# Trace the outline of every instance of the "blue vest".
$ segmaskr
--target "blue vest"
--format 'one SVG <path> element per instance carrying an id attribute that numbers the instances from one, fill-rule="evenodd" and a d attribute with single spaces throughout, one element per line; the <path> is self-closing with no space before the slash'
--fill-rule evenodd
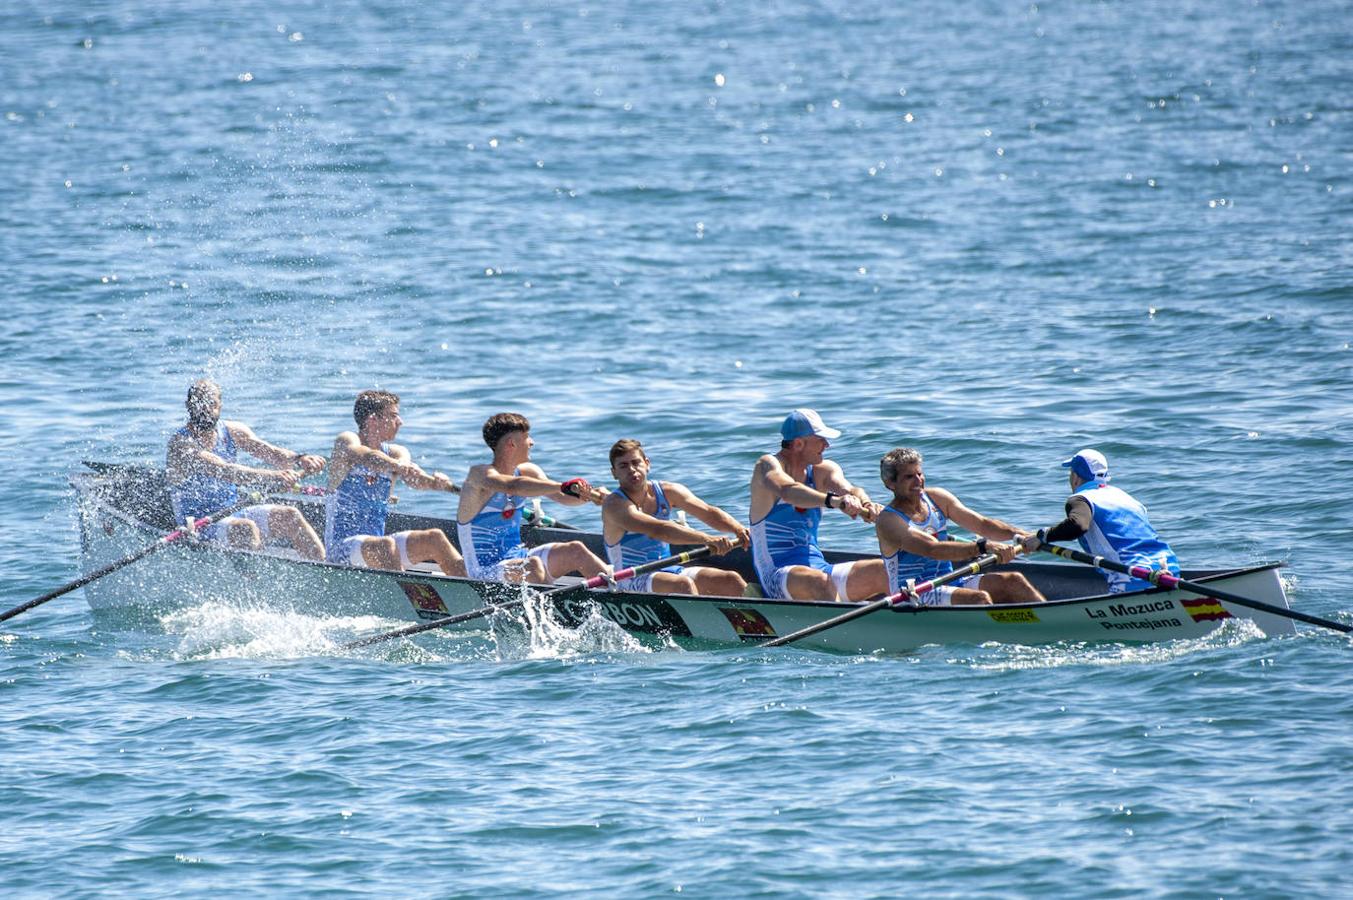
<path id="1" fill-rule="evenodd" d="M 495 492 L 477 514 L 467 523 L 458 522 L 458 531 L 462 552 L 473 559 L 472 570 L 490 567 L 506 559 L 521 555 L 519 549 L 522 545 L 521 527 L 523 519 L 522 506 L 516 504 L 516 499 L 503 492 Z M 519 470 L 514 470 L 514 475 L 519 474 Z"/>
<path id="2" fill-rule="evenodd" d="M 616 570 L 632 567 L 647 562 L 671 556 L 670 544 L 636 532 L 625 532 L 618 543 L 612 544 L 607 542 L 606 547 L 609 561 Z M 664 520 L 671 521 L 671 508 L 659 481 L 650 480 L 654 490 L 657 507 L 653 517 Z"/>
<path id="3" fill-rule="evenodd" d="M 201 518 L 239 503 L 239 491 L 235 484 L 195 472 L 179 483 L 168 487 L 176 523 L 181 524 L 188 518 Z M 235 463 L 237 456 L 236 445 L 224 423 L 218 423 L 216 441 L 211 452 L 226 462 Z M 191 437 L 190 429 L 186 426 L 177 431 L 174 435 Z"/>
<path id="4" fill-rule="evenodd" d="M 1077 540 L 1087 552 L 1127 565 L 1138 565 L 1167 570 L 1176 575 L 1180 572 L 1179 563 L 1173 551 L 1158 535 L 1148 520 L 1145 507 L 1124 491 L 1101 482 L 1087 482 L 1076 489 L 1073 495 L 1082 497 L 1090 503 L 1093 513 L 1093 522 L 1090 529 Z M 1120 573 L 1104 571 L 1110 593 L 1152 588 L 1149 582 Z"/>
<path id="5" fill-rule="evenodd" d="M 900 548 L 891 555 L 883 557 L 888 573 L 891 593 L 901 592 L 909 579 L 921 583 L 949 573 L 953 571 L 952 563 L 947 560 L 939 560 L 904 551 Z M 910 528 L 929 533 L 939 541 L 948 541 L 947 518 L 929 497 L 928 493 L 922 491 L 922 501 L 927 511 L 925 520 L 919 523 L 913 521 L 903 513 L 890 505 L 884 507 L 885 511 L 897 515 Z"/>
<path id="6" fill-rule="evenodd" d="M 827 564 L 818 545 L 818 529 L 822 516 L 822 508 L 799 509 L 777 498 L 773 506 L 761 520 L 751 523 L 752 551 L 758 575 L 764 587 L 774 571 L 785 566 L 802 565 L 825 569 Z M 813 468 L 808 466 L 806 472 L 804 484 L 809 487 L 815 487 Z"/>
<path id="7" fill-rule="evenodd" d="M 341 551 L 341 544 L 354 535 L 384 536 L 393 479 L 391 474 L 374 472 L 360 465 L 354 465 L 344 479 L 326 498 L 325 550 L 328 558 L 335 559 Z M 388 453 L 387 445 L 382 444 L 381 451 Z"/>

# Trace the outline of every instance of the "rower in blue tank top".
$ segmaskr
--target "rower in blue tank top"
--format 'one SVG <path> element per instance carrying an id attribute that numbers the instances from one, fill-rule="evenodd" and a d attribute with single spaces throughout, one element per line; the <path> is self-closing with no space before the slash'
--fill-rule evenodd
<path id="1" fill-rule="evenodd" d="M 756 567 L 764 589 L 769 575 L 777 569 L 794 565 L 802 565 L 830 573 L 831 567 L 826 561 L 818 545 L 818 531 L 822 515 L 822 508 L 799 508 L 777 497 L 769 512 L 760 519 L 752 522 L 750 530 Z M 808 464 L 802 484 L 809 488 L 816 488 L 813 466 Z"/>
<path id="2" fill-rule="evenodd" d="M 895 553 L 885 558 L 889 565 L 890 590 L 897 593 L 908 580 L 920 583 L 953 572 L 953 563 L 905 551 L 899 548 Z M 885 506 L 884 511 L 903 519 L 909 528 L 923 532 L 942 542 L 948 541 L 947 518 L 933 502 L 927 492 L 921 491 L 921 499 L 924 518 L 919 522 L 910 518 L 893 506 Z"/>
<path id="3" fill-rule="evenodd" d="M 608 560 L 615 571 L 672 556 L 670 544 L 639 532 L 625 531 L 617 542 L 605 541 Z M 671 509 L 660 481 L 650 480 L 656 505 L 651 517 L 666 522 L 671 522 Z M 622 589 L 646 592 L 650 591 L 654 572 L 617 583 Z M 683 566 L 673 565 L 657 571 L 667 573 L 682 574 Z"/>
<path id="4" fill-rule="evenodd" d="M 212 476 L 203 471 L 192 471 L 168 488 L 175 522 L 180 524 L 190 518 L 198 519 L 239 502 L 239 491 L 237 485 Z M 237 460 L 236 445 L 224 423 L 217 422 L 215 433 L 215 440 L 209 451 L 219 459 L 232 464 Z M 188 425 L 177 430 L 174 435 L 175 439 L 191 440 L 195 434 Z M 213 531 L 220 528 L 219 524 L 212 526 Z"/>
<path id="5" fill-rule="evenodd" d="M 329 561 L 349 562 L 354 548 L 359 545 L 361 536 L 384 535 L 393 485 L 393 476 L 388 472 L 379 472 L 355 463 L 336 487 L 330 490 L 326 498 L 325 548 Z M 400 551 L 402 561 L 407 559 L 406 541 L 402 541 Z M 389 443 L 382 443 L 379 448 L 382 453 L 390 455 Z"/>
<path id="6" fill-rule="evenodd" d="M 922 454 L 913 448 L 899 447 L 889 451 L 880 459 L 880 479 L 894 495 L 875 524 L 881 553 L 888 572 L 890 594 L 900 593 L 953 572 L 955 561 L 969 562 L 990 553 L 1000 562 L 1010 562 L 1019 550 L 1008 542 L 1026 533 L 1007 523 L 978 513 L 964 505 L 952 492 L 938 487 L 926 488 Z M 952 605 L 1041 602 L 1044 598 L 1020 572 L 999 572 L 983 571 L 920 593 L 914 601 L 922 605 Z M 950 522 L 979 536 L 976 541 L 956 540 L 949 535 Z"/>
<path id="7" fill-rule="evenodd" d="M 589 501 L 600 505 L 608 492 L 603 488 L 593 488 L 581 477 L 558 483 L 548 478 L 540 467 L 531 461 L 530 450 L 534 444 L 528 420 L 519 414 L 503 412 L 491 416 L 482 426 L 483 439 L 494 455 L 491 462 L 472 466 L 465 478 L 458 507 L 457 530 L 470 576 L 479 580 L 544 583 L 575 571 L 587 579 L 608 571 L 608 566 L 581 541 L 561 541 L 525 548 L 522 535 L 522 511 L 515 498 L 544 497 L 572 507 Z"/>
<path id="8" fill-rule="evenodd" d="M 499 490 L 491 495 L 477 514 L 468 521 L 457 523 L 458 537 L 470 577 L 485 580 L 501 580 L 506 562 L 528 558 L 530 554 L 522 540 L 523 504 L 517 503 L 515 498 Z M 548 557 L 548 548 L 541 548 L 536 557 Z M 513 470 L 514 476 L 520 476 L 521 471 L 519 466 Z"/>
<path id="9" fill-rule="evenodd" d="M 607 496 L 602 508 L 603 538 L 610 563 L 617 571 L 669 557 L 673 544 L 709 546 L 712 556 L 723 556 L 739 543 L 746 545 L 748 530 L 726 511 L 705 502 L 682 483 L 650 479 L 651 463 L 639 441 L 627 438 L 617 441 L 610 450 L 611 471 L 621 489 Z M 741 597 L 747 584 L 737 572 L 709 565 L 670 567 L 619 581 L 617 586 L 627 591 L 711 595 Z M 709 527 L 733 535 L 729 537 L 699 531 L 673 519 L 673 511 L 687 513 Z"/>
<path id="10" fill-rule="evenodd" d="M 328 561 L 335 564 L 400 571 L 421 563 L 434 562 L 445 576 L 465 576 L 465 565 L 445 532 L 438 528 L 414 529 L 387 534 L 386 529 L 392 490 L 396 477 L 413 489 L 456 492 L 458 487 L 443 472 L 428 473 L 414 463 L 408 449 L 392 442 L 402 425 L 398 395 L 382 389 L 359 392 L 352 411 L 359 430 L 343 432 L 336 437 L 331 458 L 326 506 L 325 543 Z"/>
<path id="11" fill-rule="evenodd" d="M 818 530 L 823 508 L 838 508 L 848 516 L 873 522 L 880 509 L 861 488 L 853 486 L 835 463 L 822 458 L 831 438 L 839 437 L 841 432 L 827 427 L 812 409 L 795 409 L 782 422 L 780 451 L 759 458 L 751 480 L 750 516 L 753 559 L 764 596 L 775 599 L 860 600 L 883 593 L 887 586 L 885 566 L 877 559 L 829 565 L 818 546 Z"/>
<path id="12" fill-rule="evenodd" d="M 1073 493 L 1066 502 L 1067 518 L 1039 536 L 1042 540 L 1053 542 L 1076 539 L 1086 552 L 1130 566 L 1143 566 L 1180 575 L 1180 565 L 1174 552 L 1159 536 L 1149 521 L 1146 508 L 1125 491 L 1109 485 L 1109 469 L 1105 455 L 1087 447 L 1062 463 L 1063 467 L 1070 470 L 1068 478 Z M 1110 593 L 1152 589 L 1150 582 L 1120 573 L 1100 570 L 1106 579 Z"/>
<path id="13" fill-rule="evenodd" d="M 242 422 L 221 420 L 221 390 L 213 381 L 203 379 L 193 383 L 187 393 L 188 423 L 171 435 L 166 452 L 165 479 L 176 524 L 207 517 L 240 504 L 240 484 L 281 491 L 292 488 L 300 478 L 325 468 L 322 457 L 302 454 L 267 443 Z M 318 536 L 298 509 L 284 504 L 256 504 L 237 510 L 200 532 L 200 538 L 238 549 L 260 550 L 270 541 L 288 544 L 303 558 L 317 560 L 324 555 Z M 255 468 L 238 463 L 239 450 L 251 454 L 275 468 Z"/>

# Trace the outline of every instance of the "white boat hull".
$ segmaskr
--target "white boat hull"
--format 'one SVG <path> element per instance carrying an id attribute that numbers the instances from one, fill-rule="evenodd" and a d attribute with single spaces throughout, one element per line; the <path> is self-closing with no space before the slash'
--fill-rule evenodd
<path id="1" fill-rule="evenodd" d="M 143 617 L 214 601 L 331 616 L 374 616 L 394 621 L 428 620 L 473 610 L 519 596 L 520 587 L 417 572 L 362 570 L 268 554 L 235 551 L 182 541 L 86 586 L 85 595 L 95 613 Z M 906 651 L 928 644 L 1001 642 L 1027 644 L 1098 641 L 1143 642 L 1203 637 L 1229 619 L 1250 619 L 1268 636 L 1294 633 L 1294 623 L 1288 618 L 1178 591 L 1157 590 L 1114 596 L 1092 593 L 1105 583 L 1088 567 L 1055 563 L 1018 563 L 1010 567 L 1024 573 L 1052 599 L 1045 603 L 980 607 L 897 608 L 868 615 L 804 639 L 795 646 L 852 653 Z M 816 624 L 848 610 L 846 604 L 576 590 L 553 607 L 564 624 L 577 624 L 595 612 L 631 633 L 663 636 L 691 643 L 753 644 Z M 77 478 L 85 572 L 142 549 L 164 533 L 116 502 L 91 475 Z M 1232 593 L 1286 608 L 1287 603 L 1276 564 L 1226 572 L 1188 572 L 1185 576 Z M 572 531 L 552 536 L 595 541 L 595 536 Z M 483 629 L 483 619 L 452 627 Z"/>

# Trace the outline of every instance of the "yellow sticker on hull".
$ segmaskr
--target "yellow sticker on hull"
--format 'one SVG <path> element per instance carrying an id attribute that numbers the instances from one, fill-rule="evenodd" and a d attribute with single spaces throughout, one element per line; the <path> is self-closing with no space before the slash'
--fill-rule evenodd
<path id="1" fill-rule="evenodd" d="M 1002 623 L 1036 623 L 1040 621 L 1034 610 L 1016 609 L 1006 610 L 992 609 L 987 611 L 992 620 Z"/>

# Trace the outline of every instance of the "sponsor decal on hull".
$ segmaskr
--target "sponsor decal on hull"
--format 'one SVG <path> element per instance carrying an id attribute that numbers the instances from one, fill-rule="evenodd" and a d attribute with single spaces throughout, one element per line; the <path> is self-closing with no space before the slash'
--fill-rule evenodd
<path id="1" fill-rule="evenodd" d="M 651 595 L 602 595 L 595 596 L 568 597 L 555 604 L 566 626 L 575 627 L 583 622 L 594 608 L 602 616 L 628 631 L 689 637 L 693 634 L 678 612 L 667 601 Z"/>
<path id="2" fill-rule="evenodd" d="M 450 614 L 447 607 L 434 587 L 426 584 L 401 581 L 397 582 L 408 598 L 416 613 L 420 619 L 431 620 L 445 617 Z"/>
<path id="3" fill-rule="evenodd" d="M 1033 610 L 1019 609 L 1004 610 L 998 609 L 986 610 L 990 618 L 996 622 L 1010 624 L 1037 623 L 1041 621 Z"/>
<path id="4" fill-rule="evenodd" d="M 758 610 L 739 608 L 726 608 L 720 607 L 719 611 L 726 617 L 740 641 L 759 640 L 778 636 L 772 624 Z"/>
<path id="5" fill-rule="evenodd" d="M 1178 609 L 1174 600 L 1168 599 L 1157 599 L 1131 603 L 1111 603 L 1105 608 L 1087 607 L 1085 611 L 1087 617 L 1096 620 L 1107 631 L 1153 631 L 1161 629 L 1184 627 L 1183 621 L 1179 617 L 1159 618 L 1139 618 L 1143 616 L 1155 616 L 1159 614 L 1173 612 Z"/>

